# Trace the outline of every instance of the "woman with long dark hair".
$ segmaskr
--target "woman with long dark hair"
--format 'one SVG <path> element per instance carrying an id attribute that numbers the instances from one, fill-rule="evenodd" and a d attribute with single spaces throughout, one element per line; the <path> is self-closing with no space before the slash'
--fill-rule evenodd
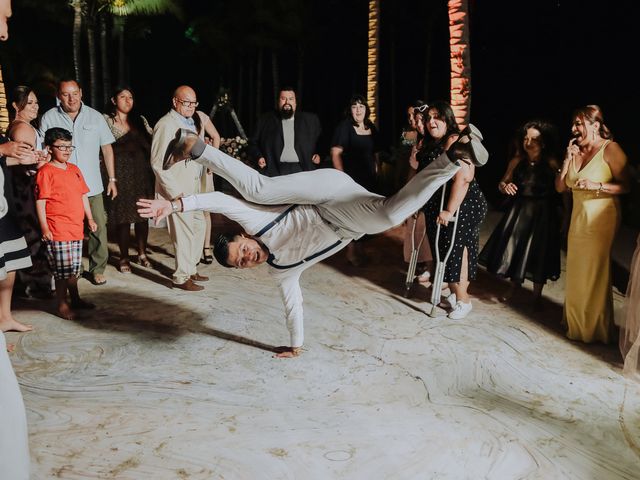
<path id="1" fill-rule="evenodd" d="M 549 123 L 539 120 L 533 120 L 524 124 L 519 130 L 515 154 L 510 160 L 505 173 L 498 185 L 498 191 L 512 198 L 510 206 L 494 230 L 480 254 L 480 263 L 486 267 L 489 272 L 510 279 L 512 284 L 508 293 L 499 298 L 504 301 L 508 300 L 516 289 L 528 278 L 534 283 L 534 304 L 540 300 L 543 287 L 547 280 L 556 280 L 560 274 L 560 220 L 558 214 L 559 199 L 554 187 L 555 175 L 559 165 L 555 153 L 555 130 Z"/>
<path id="2" fill-rule="evenodd" d="M 123 273 L 131 273 L 129 252 L 131 223 L 134 225 L 139 264 L 149 268 L 151 264 L 146 255 L 148 232 L 148 221 L 137 214 L 136 201 L 141 198 L 151 198 L 154 194 L 154 175 L 150 165 L 151 129 L 146 119 L 135 111 L 134 96 L 132 89 L 128 87 L 118 87 L 107 104 L 105 118 L 116 140 L 112 146 L 115 160 L 115 176 L 118 180 L 118 196 L 113 199 L 107 198 L 108 221 L 115 229 L 120 252 L 119 271 Z"/>
<path id="3" fill-rule="evenodd" d="M 442 258 L 452 242 L 453 232 L 452 216 L 457 212 L 457 226 L 452 251 L 445 268 L 444 282 L 448 283 L 451 293 L 447 298 L 452 308 L 448 315 L 450 319 L 463 319 L 473 310 L 468 291 L 470 281 L 475 279 L 479 247 L 479 228 L 487 212 L 487 202 L 475 179 L 475 168 L 473 164 L 464 163 L 454 177 L 431 197 L 424 207 L 428 235 L 433 257 L 436 258 L 435 249 L 438 248 Z M 421 108 L 427 133 L 417 156 L 420 169 L 427 165 L 449 148 L 460 136 L 461 131 L 457 124 L 452 108 L 447 102 L 437 101 Z M 440 208 L 442 188 L 446 188 L 443 209 Z M 439 242 L 436 247 L 436 233 L 440 224 Z"/>

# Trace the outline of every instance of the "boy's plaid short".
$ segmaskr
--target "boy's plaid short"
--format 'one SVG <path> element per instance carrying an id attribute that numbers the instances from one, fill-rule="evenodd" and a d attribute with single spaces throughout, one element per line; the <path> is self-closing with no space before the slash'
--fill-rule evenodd
<path id="1" fill-rule="evenodd" d="M 46 252 L 50 267 L 56 280 L 61 280 L 79 276 L 81 272 L 82 258 L 82 240 L 74 240 L 72 241 L 49 241 L 46 245 Z"/>

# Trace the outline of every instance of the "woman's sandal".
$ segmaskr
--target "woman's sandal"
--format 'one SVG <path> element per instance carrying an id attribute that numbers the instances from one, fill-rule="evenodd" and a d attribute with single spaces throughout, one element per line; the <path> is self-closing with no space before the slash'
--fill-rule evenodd
<path id="1" fill-rule="evenodd" d="M 146 268 L 151 268 L 152 266 L 151 262 L 150 261 L 147 256 L 143 254 L 138 256 L 138 260 L 137 263 L 142 266 Z"/>
<path id="2" fill-rule="evenodd" d="M 203 258 L 202 263 L 206 264 L 210 264 L 213 262 L 212 247 L 205 247 L 203 250 Z M 208 250 L 209 254 L 206 254 Z"/>
<path id="3" fill-rule="evenodd" d="M 120 259 L 118 270 L 122 273 L 127 274 L 132 272 L 129 260 L 127 259 L 122 259 L 121 261 Z"/>

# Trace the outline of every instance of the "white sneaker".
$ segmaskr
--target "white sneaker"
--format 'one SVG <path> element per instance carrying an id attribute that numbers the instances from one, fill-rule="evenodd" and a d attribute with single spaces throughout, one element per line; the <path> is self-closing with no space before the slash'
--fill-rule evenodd
<path id="1" fill-rule="evenodd" d="M 430 279 L 430 272 L 427 270 L 424 271 L 424 272 L 419 275 L 416 276 L 416 280 L 420 283 L 429 283 Z"/>
<path id="2" fill-rule="evenodd" d="M 445 306 L 445 307 L 450 309 L 454 309 L 456 305 L 456 293 L 452 293 L 447 296 L 446 296 L 444 301 L 442 302 Z"/>
<path id="3" fill-rule="evenodd" d="M 453 319 L 463 319 L 471 312 L 472 308 L 472 303 L 470 302 L 466 303 L 461 301 L 457 301 L 452 311 L 448 314 L 448 318 Z"/>

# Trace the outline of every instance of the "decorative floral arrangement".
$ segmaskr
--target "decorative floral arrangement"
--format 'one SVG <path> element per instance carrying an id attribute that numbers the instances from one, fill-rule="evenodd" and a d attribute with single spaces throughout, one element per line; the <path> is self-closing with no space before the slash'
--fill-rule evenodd
<path id="1" fill-rule="evenodd" d="M 248 159 L 247 151 L 248 141 L 240 136 L 228 138 L 221 138 L 221 141 L 219 149 L 223 152 L 235 158 L 247 163 Z"/>
<path id="2" fill-rule="evenodd" d="M 222 110 L 227 109 L 231 107 L 231 105 L 228 92 L 227 91 L 223 91 L 219 96 L 217 100 L 217 107 L 221 109 Z"/>

